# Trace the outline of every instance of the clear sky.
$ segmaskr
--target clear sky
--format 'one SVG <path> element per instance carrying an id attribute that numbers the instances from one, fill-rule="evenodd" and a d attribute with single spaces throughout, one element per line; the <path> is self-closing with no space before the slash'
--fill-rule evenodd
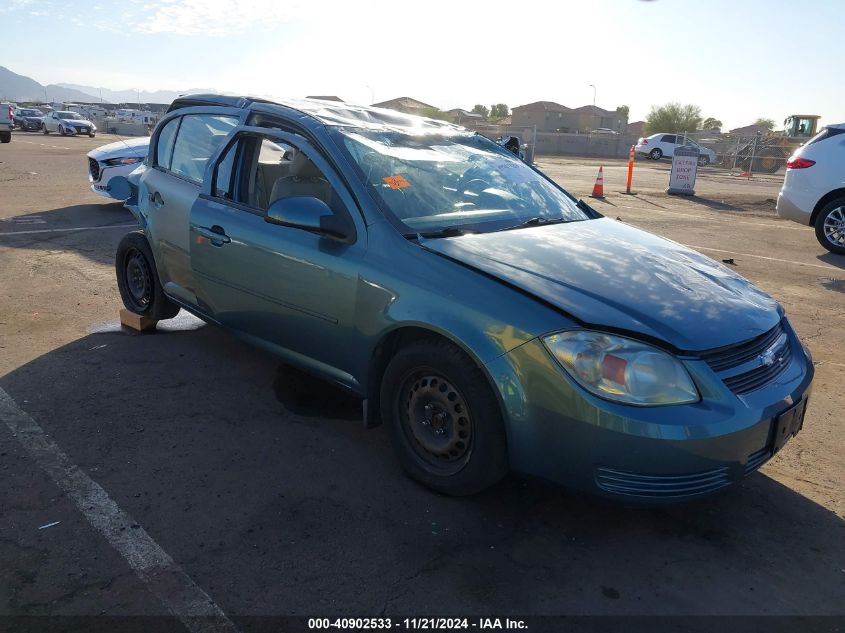
<path id="1" fill-rule="evenodd" d="M 0 0 L 0 64 L 43 83 L 74 83 L 118 89 L 173 89 L 209 88 L 222 91 L 284 97 L 331 93 L 362 104 L 407 95 L 445 109 L 503 102 L 511 107 L 536 100 L 552 100 L 571 107 L 592 103 L 594 83 L 599 107 L 630 106 L 632 121 L 644 118 L 651 105 L 672 101 L 698 104 L 704 115 L 717 117 L 729 128 L 748 124 L 761 115 L 779 123 L 790 113 L 822 114 L 824 122 L 845 122 L 845 7 L 842 0 L 566 0 L 557 1 L 511 0 L 402 2 L 397 0 L 125 0 Z"/>

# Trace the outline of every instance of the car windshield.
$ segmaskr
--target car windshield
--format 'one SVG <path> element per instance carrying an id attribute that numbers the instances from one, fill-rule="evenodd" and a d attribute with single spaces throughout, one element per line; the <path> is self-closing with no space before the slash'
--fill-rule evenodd
<path id="1" fill-rule="evenodd" d="M 42 113 L 38 110 L 29 109 L 25 109 L 20 112 L 22 112 L 22 116 L 42 116 Z"/>
<path id="2" fill-rule="evenodd" d="M 505 149 L 483 136 L 467 133 L 445 134 L 413 134 L 404 131 L 351 128 L 334 128 L 336 141 L 352 160 L 362 181 L 385 209 L 403 224 L 408 234 L 461 230 L 475 232 L 485 232 L 555 221 L 575 221 L 589 218 L 573 198 Z"/>
<path id="3" fill-rule="evenodd" d="M 62 119 L 82 119 L 83 117 L 79 114 L 74 112 L 66 111 L 57 111 L 57 116 Z"/>

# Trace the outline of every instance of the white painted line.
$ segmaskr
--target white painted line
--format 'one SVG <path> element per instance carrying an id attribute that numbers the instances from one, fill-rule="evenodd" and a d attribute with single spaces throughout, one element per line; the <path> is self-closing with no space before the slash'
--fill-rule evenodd
<path id="1" fill-rule="evenodd" d="M 807 266 L 819 268 L 828 271 L 836 271 L 837 269 L 832 266 L 827 266 L 818 264 L 801 262 L 770 257 L 744 253 L 735 252 L 731 251 L 700 246 L 685 244 L 689 248 L 697 250 L 710 251 L 745 257 L 749 257 L 766 260 L 802 266 Z"/>
<path id="2" fill-rule="evenodd" d="M 121 225 L 108 225 L 104 226 L 82 227 L 67 228 L 47 229 L 7 232 L 0 232 L 0 236 L 24 235 L 45 233 L 60 232 L 82 231 L 91 230 L 100 230 L 120 228 L 127 228 L 138 227 L 138 224 L 123 224 Z"/>
<path id="3" fill-rule="evenodd" d="M 699 219 L 713 221 L 721 221 L 725 216 L 700 215 L 666 210 L 647 207 L 617 205 L 618 208 L 657 213 L 686 217 L 693 219 Z M 746 220 L 733 219 L 736 217 L 730 215 L 732 223 L 759 226 L 763 226 L 781 229 L 794 230 L 807 230 L 809 227 L 800 226 L 795 223 L 784 222 L 777 224 L 762 222 L 753 222 Z"/>
<path id="4" fill-rule="evenodd" d="M 236 627 L 210 598 L 152 538 L 131 516 L 120 508 L 108 495 L 105 490 L 69 459 L 67 455 L 45 434 L 43 429 L 0 387 L 0 418 L 37 463 L 72 500 L 88 521 L 128 563 L 138 577 L 147 587 L 192 633 L 237 633 Z"/>

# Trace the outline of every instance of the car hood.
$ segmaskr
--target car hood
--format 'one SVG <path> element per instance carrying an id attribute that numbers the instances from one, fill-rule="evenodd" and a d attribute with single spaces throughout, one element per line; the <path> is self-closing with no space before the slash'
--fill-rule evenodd
<path id="1" fill-rule="evenodd" d="M 585 325 L 631 332 L 662 340 L 678 350 L 701 351 L 743 341 L 770 330 L 782 318 L 782 309 L 772 298 L 726 267 L 686 247 L 613 220 L 605 218 L 499 232 L 421 241 L 424 248 L 449 257 L 509 283 L 564 311 Z"/>
<path id="2" fill-rule="evenodd" d="M 111 143 L 97 148 L 88 153 L 89 157 L 99 160 L 104 160 L 129 156 L 146 157 L 148 150 L 150 139 L 149 137 L 137 137 Z"/>

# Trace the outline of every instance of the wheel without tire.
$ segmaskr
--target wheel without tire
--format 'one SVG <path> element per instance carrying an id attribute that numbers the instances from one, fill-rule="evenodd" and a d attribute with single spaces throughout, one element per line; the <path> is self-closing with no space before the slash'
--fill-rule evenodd
<path id="1" fill-rule="evenodd" d="M 382 419 L 390 428 L 392 442 L 403 468 L 414 479 L 439 492 L 452 495 L 470 495 L 485 489 L 503 477 L 508 470 L 506 439 L 499 405 L 482 371 L 458 348 L 444 340 L 427 339 L 412 343 L 398 352 L 389 363 L 382 380 L 380 398 Z"/>
<path id="2" fill-rule="evenodd" d="M 653 160 L 658 160 L 662 158 L 663 154 L 662 150 L 658 148 L 654 148 L 649 154 L 649 158 Z"/>
<path id="3" fill-rule="evenodd" d="M 817 216 L 815 224 L 815 232 L 819 243 L 831 252 L 845 256 L 845 198 L 839 198 L 833 200 L 824 206 Z"/>
<path id="4" fill-rule="evenodd" d="M 141 231 L 133 231 L 124 236 L 118 246 L 115 261 L 116 273 L 119 291 L 125 307 L 132 312 L 157 320 L 172 318 L 179 312 L 179 306 L 172 302 L 164 293 L 160 283 L 152 252 L 146 237 Z"/>

